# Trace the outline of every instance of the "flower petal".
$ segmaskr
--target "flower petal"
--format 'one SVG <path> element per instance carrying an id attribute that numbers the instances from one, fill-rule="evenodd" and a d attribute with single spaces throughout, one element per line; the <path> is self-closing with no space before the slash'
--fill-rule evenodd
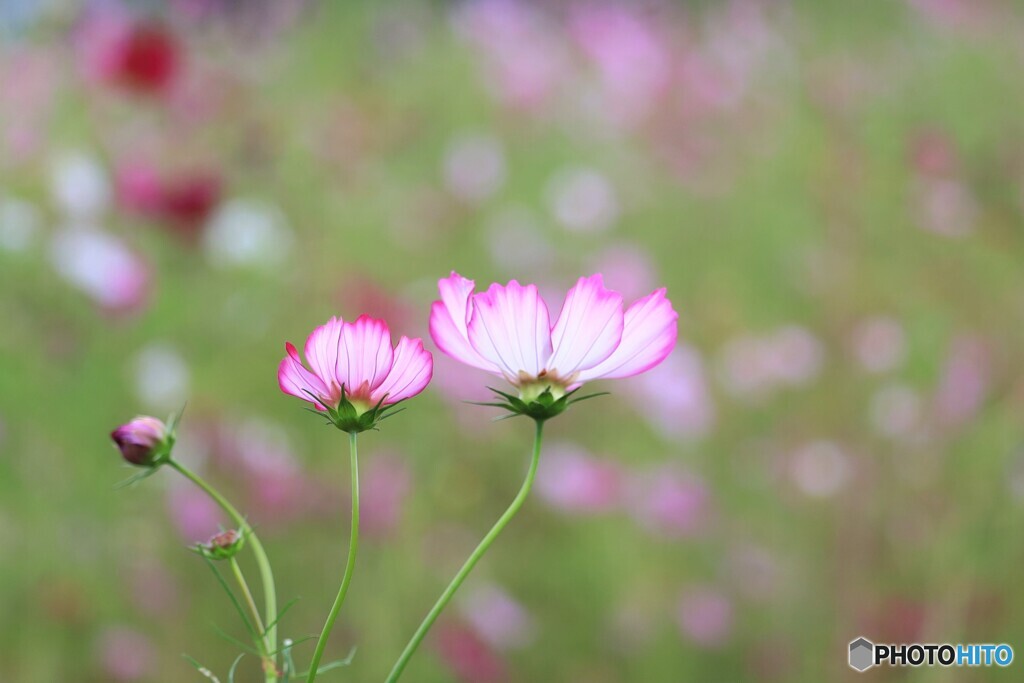
<path id="1" fill-rule="evenodd" d="M 553 353 L 546 366 L 549 371 L 557 371 L 558 376 L 567 377 L 578 370 L 585 370 L 597 365 L 609 357 L 620 344 L 624 327 L 623 302 L 621 295 L 604 287 L 602 275 L 597 274 L 587 278 L 580 278 L 577 283 L 567 294 L 560 314 L 551 333 Z"/>
<path id="2" fill-rule="evenodd" d="M 431 379 L 433 366 L 432 355 L 424 349 L 421 338 L 412 340 L 402 336 L 394 352 L 394 358 L 391 369 L 385 380 L 371 395 L 371 400 L 375 403 L 385 396 L 384 405 L 390 405 L 411 397 L 422 391 Z"/>
<path id="3" fill-rule="evenodd" d="M 286 348 L 288 355 L 282 359 L 279 365 L 278 376 L 279 386 L 283 392 L 299 398 L 311 403 L 319 409 L 324 407 L 312 399 L 310 395 L 326 398 L 330 396 L 330 391 L 323 381 L 303 366 L 295 348 L 291 343 L 287 343 Z"/>
<path id="4" fill-rule="evenodd" d="M 470 314 L 470 297 L 475 286 L 474 281 L 467 279 L 453 271 L 449 277 L 439 280 L 438 284 L 441 300 L 432 303 L 429 325 L 431 336 L 435 343 L 444 353 L 461 362 L 475 367 L 497 373 L 501 372 L 494 364 L 486 360 L 473 348 L 468 339 L 467 324 Z"/>
<path id="5" fill-rule="evenodd" d="M 363 314 L 353 323 L 345 323 L 342 327 L 336 377 L 339 383 L 344 385 L 348 393 L 353 394 L 362 390 L 364 383 L 371 392 L 381 385 L 387 377 L 393 363 L 393 350 L 388 326 L 383 320 L 375 319 Z"/>
<path id="6" fill-rule="evenodd" d="M 336 378 L 341 334 L 344 323 L 340 317 L 333 317 L 324 324 L 314 329 L 307 339 L 304 349 L 307 361 L 312 371 L 328 386 L 335 382 L 340 386 L 342 382 Z"/>
<path id="7" fill-rule="evenodd" d="M 495 283 L 484 293 L 474 295 L 472 299 L 472 315 L 467 327 L 470 343 L 483 358 L 495 364 L 512 380 L 516 379 L 521 371 L 534 377 L 543 369 L 551 355 L 551 336 L 548 310 L 535 285 L 522 286 L 514 280 L 504 287 Z"/>
<path id="8" fill-rule="evenodd" d="M 581 372 L 578 379 L 582 382 L 600 378 L 621 378 L 638 374 L 655 366 L 666 358 L 676 343 L 678 314 L 673 310 L 671 303 L 665 296 L 666 290 L 662 288 L 632 304 L 625 313 L 623 334 L 618 348 L 605 360 L 596 366 Z"/>

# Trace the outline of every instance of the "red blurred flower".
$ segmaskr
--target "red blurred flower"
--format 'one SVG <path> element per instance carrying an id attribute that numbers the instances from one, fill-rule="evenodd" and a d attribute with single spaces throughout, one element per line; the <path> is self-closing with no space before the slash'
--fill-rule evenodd
<path id="1" fill-rule="evenodd" d="M 115 180 L 117 200 L 121 206 L 148 219 L 161 222 L 175 233 L 190 240 L 195 238 L 221 200 L 223 184 L 220 176 L 212 170 L 198 169 L 179 172 L 170 176 L 162 174 L 154 167 L 144 162 L 132 162 L 121 165 L 117 170 Z"/>
<path id="2" fill-rule="evenodd" d="M 185 233 L 192 234 L 199 230 L 219 202 L 221 195 L 221 179 L 211 172 L 199 171 L 194 174 L 171 179 L 164 185 L 160 210 L 162 217 Z"/>
<path id="3" fill-rule="evenodd" d="M 121 88 L 141 94 L 155 96 L 166 95 L 175 86 L 181 75 L 184 60 L 182 47 L 178 39 L 168 27 L 157 21 L 137 18 L 107 7 L 91 13 L 77 32 L 76 39 L 79 62 L 86 78 L 94 82 Z"/>
<path id="4" fill-rule="evenodd" d="M 166 91 L 171 85 L 181 68 L 181 49 L 174 35 L 161 24 L 151 23 L 141 23 L 130 27 L 117 46 L 116 57 L 112 63 L 113 69 L 111 73 L 115 80 L 128 87 L 146 93 L 156 94 Z"/>
<path id="5" fill-rule="evenodd" d="M 449 623 L 441 625 L 438 629 L 435 641 L 435 647 L 441 658 L 458 679 L 470 683 L 489 683 L 507 680 L 504 663 L 496 653 L 478 636 L 470 629 L 460 624 Z"/>

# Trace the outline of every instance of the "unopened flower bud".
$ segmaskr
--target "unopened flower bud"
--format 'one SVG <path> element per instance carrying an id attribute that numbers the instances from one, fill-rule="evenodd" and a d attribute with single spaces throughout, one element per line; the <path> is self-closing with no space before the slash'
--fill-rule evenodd
<path id="1" fill-rule="evenodd" d="M 174 437 L 163 422 L 153 417 L 139 416 L 120 426 L 111 433 L 111 437 L 120 450 L 123 457 L 130 464 L 143 467 L 155 467 L 164 463 L 169 456 Z"/>
<path id="2" fill-rule="evenodd" d="M 199 544 L 195 547 L 199 553 L 212 560 L 223 560 L 233 557 L 243 547 L 245 538 L 243 534 L 234 529 L 229 529 L 218 533 L 213 536 L 204 544 Z"/>

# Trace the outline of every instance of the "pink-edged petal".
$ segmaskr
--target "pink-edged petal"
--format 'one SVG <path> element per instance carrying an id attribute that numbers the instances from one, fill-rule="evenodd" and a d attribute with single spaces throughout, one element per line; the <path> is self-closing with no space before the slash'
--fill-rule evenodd
<path id="1" fill-rule="evenodd" d="M 578 379 L 582 382 L 600 378 L 620 378 L 639 374 L 657 365 L 667 357 L 676 344 L 678 315 L 665 295 L 666 289 L 660 289 L 637 301 L 625 312 L 623 333 L 619 346 L 608 358 L 596 366 L 580 372 Z"/>
<path id="2" fill-rule="evenodd" d="M 580 278 L 577 283 L 567 294 L 560 314 L 551 333 L 553 352 L 546 368 L 562 377 L 567 377 L 578 370 L 584 370 L 594 367 L 609 357 L 620 344 L 624 326 L 623 301 L 621 295 L 605 288 L 600 273 L 587 278 Z"/>
<path id="3" fill-rule="evenodd" d="M 425 350 L 421 339 L 409 339 L 403 335 L 394 352 L 394 359 L 389 373 L 386 379 L 371 395 L 371 400 L 375 403 L 385 397 L 384 404 L 389 405 L 413 396 L 421 392 L 427 385 L 432 377 L 433 363 L 431 354 Z"/>
<path id="4" fill-rule="evenodd" d="M 470 298 L 475 286 L 474 281 L 467 279 L 453 271 L 449 277 L 439 280 L 438 284 L 441 300 L 432 304 L 429 324 L 430 334 L 435 343 L 446 354 L 463 363 L 492 372 L 500 373 L 499 369 L 492 363 L 486 360 L 473 348 L 468 339 L 467 324 L 470 314 Z"/>
<path id="5" fill-rule="evenodd" d="M 344 323 L 341 318 L 333 317 L 324 324 L 318 327 L 308 336 L 304 349 L 306 358 L 310 368 L 327 386 L 336 383 L 340 386 L 342 382 L 337 379 L 337 372 L 341 333 Z"/>
<path id="6" fill-rule="evenodd" d="M 391 368 L 393 360 L 393 350 L 388 326 L 383 320 L 375 319 L 363 314 L 354 323 L 345 323 L 342 328 L 336 378 L 340 384 L 344 384 L 348 393 L 353 394 L 364 390 L 373 391 L 383 383 Z"/>
<path id="7" fill-rule="evenodd" d="M 551 337 L 548 310 L 535 285 L 522 286 L 514 280 L 504 287 L 494 283 L 486 292 L 472 296 L 472 316 L 467 326 L 470 343 L 483 358 L 495 364 L 511 379 L 517 378 L 520 372 L 535 376 L 544 368 L 551 355 Z"/>
<path id="8" fill-rule="evenodd" d="M 315 375 L 305 368 L 302 364 L 297 351 L 291 343 L 287 343 L 286 348 L 288 355 L 279 363 L 278 376 L 279 386 L 283 392 L 297 397 L 315 405 L 319 409 L 324 408 L 321 404 L 314 401 L 310 394 L 318 397 L 329 398 L 331 393 L 326 385 Z"/>

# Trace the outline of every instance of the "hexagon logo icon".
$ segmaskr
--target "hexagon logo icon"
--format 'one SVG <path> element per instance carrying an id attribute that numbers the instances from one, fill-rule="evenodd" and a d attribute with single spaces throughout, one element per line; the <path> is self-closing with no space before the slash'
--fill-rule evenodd
<path id="1" fill-rule="evenodd" d="M 874 644 L 863 637 L 859 637 L 849 643 L 849 666 L 857 671 L 862 672 L 870 668 L 874 665 L 873 656 Z"/>

